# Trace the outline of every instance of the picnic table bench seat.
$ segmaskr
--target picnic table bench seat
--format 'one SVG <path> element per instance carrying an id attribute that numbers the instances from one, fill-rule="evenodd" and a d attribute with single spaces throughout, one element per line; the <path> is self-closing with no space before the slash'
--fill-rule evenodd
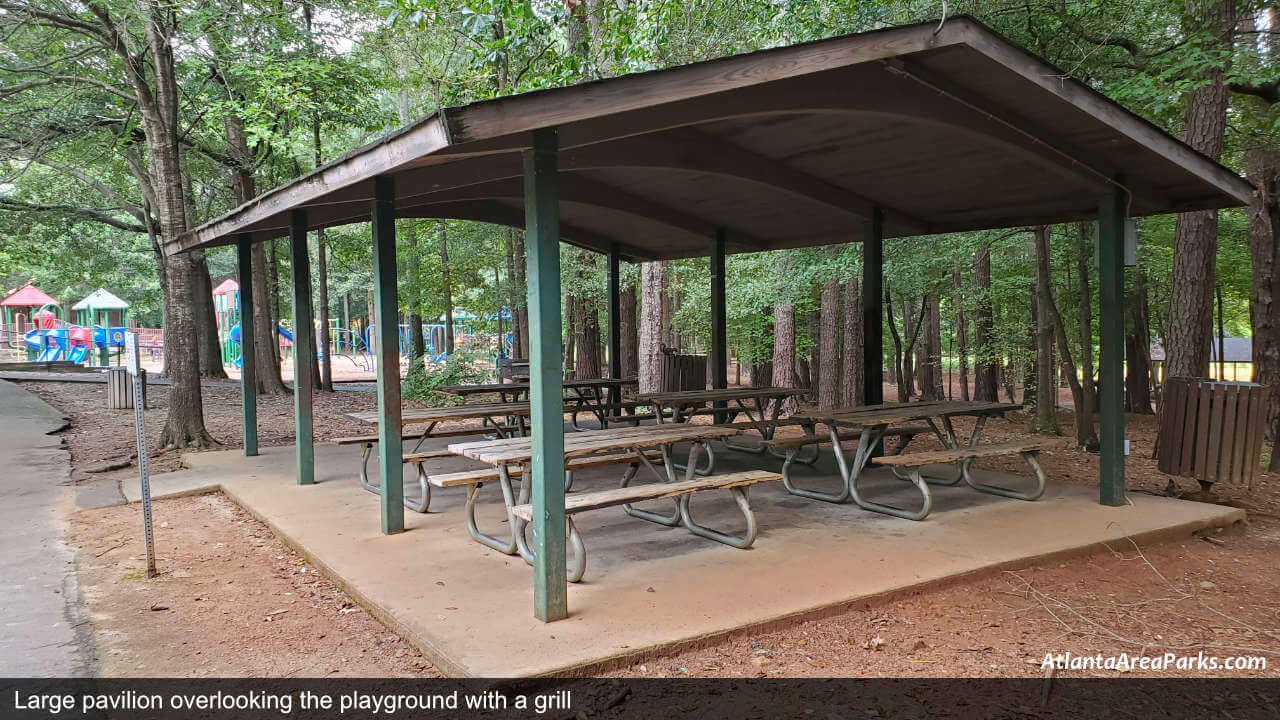
<path id="1" fill-rule="evenodd" d="M 955 485 L 962 480 L 976 491 L 1022 500 L 1033 501 L 1044 495 L 1046 479 L 1038 460 L 1039 453 L 1045 450 L 1060 446 L 1061 442 L 1052 440 L 1020 440 L 1009 442 L 896 455 L 876 459 L 879 464 L 906 469 L 906 478 L 922 485 L 921 471 L 924 466 L 932 464 L 959 463 L 960 471 L 958 478 L 941 484 Z M 980 482 L 972 476 L 971 465 L 975 459 L 1020 454 L 1033 470 L 1034 484 L 1030 491 L 1020 491 Z"/>
<path id="2" fill-rule="evenodd" d="M 754 514 L 750 507 L 747 489 L 755 484 L 780 480 L 781 474 L 760 470 L 752 470 L 725 475 L 699 477 L 673 482 L 650 483 L 576 494 L 566 498 L 566 523 L 573 555 L 566 573 L 570 582 L 579 582 L 586 571 L 586 548 L 572 520 L 573 514 L 620 505 L 628 509 L 632 503 L 667 498 L 676 498 L 680 513 L 675 522 L 660 522 L 665 525 L 683 524 L 691 533 L 741 549 L 750 548 L 759 532 Z M 693 520 L 689 510 L 689 497 L 696 493 L 718 489 L 729 489 L 746 520 L 746 530 L 740 535 L 731 535 L 700 525 Z M 533 564 L 534 555 L 525 538 L 523 530 L 533 520 L 533 506 L 529 502 L 510 507 L 511 518 L 522 521 L 516 536 L 519 553 L 529 564 Z M 649 516 L 630 513 L 635 516 L 653 520 Z"/>
<path id="3" fill-rule="evenodd" d="M 362 446 L 362 454 L 359 478 L 361 486 L 371 493 L 380 494 L 381 490 L 380 486 L 370 480 L 367 467 L 373 448 L 379 441 L 378 434 L 334 438 L 330 441 L 338 445 L 350 445 L 357 444 Z M 494 428 L 478 427 L 469 427 L 444 431 L 433 431 L 434 424 L 426 429 L 402 433 L 401 440 L 418 440 L 420 445 L 425 438 L 454 437 L 476 435 L 491 431 Z M 452 453 L 445 449 L 422 451 L 416 451 L 416 445 L 415 450 L 402 455 L 402 463 L 415 462 L 420 471 L 422 461 L 436 458 L 451 457 Z M 416 512 L 426 513 L 429 505 L 430 493 L 421 476 L 419 482 L 420 494 L 416 500 L 406 496 L 402 499 L 405 507 Z M 511 430 L 515 426 L 499 425 L 500 429 Z"/>

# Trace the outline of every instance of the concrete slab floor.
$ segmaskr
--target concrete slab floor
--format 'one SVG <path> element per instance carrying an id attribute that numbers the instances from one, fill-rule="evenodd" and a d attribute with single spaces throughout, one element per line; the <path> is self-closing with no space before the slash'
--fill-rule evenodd
<path id="1" fill-rule="evenodd" d="M 378 618 L 420 648 L 445 674 L 493 677 L 575 673 L 743 629 L 842 607 L 863 599 L 978 571 L 1086 549 L 1099 543 L 1171 537 L 1243 521 L 1243 510 L 1136 494 L 1127 507 L 1098 506 L 1095 488 L 1051 486 L 1041 500 L 1031 503 L 980 494 L 966 488 L 934 488 L 934 513 L 920 523 L 791 496 L 777 482 L 751 488 L 751 499 L 761 531 L 753 549 L 739 550 L 625 515 L 619 507 L 576 516 L 589 555 L 585 582 L 569 586 L 570 618 L 546 625 L 532 618 L 532 570 L 518 557 L 505 556 L 470 540 L 463 519 L 464 488 L 434 491 L 430 514 L 406 513 L 407 532 L 390 537 L 379 534 L 378 499 L 358 485 L 359 449 L 316 444 L 316 486 L 295 485 L 293 448 L 272 446 L 253 459 L 232 451 L 186 455 L 189 469 L 152 478 L 156 497 L 221 489 L 262 520 Z M 693 512 L 704 525 L 737 529 L 743 522 L 728 493 L 704 493 L 693 500 Z M 482 528 L 501 535 L 506 525 L 497 484 L 484 487 L 478 517 Z M 865 488 L 890 502 L 912 503 L 910 486 L 879 469 Z M 717 471 L 780 466 L 776 459 L 724 451 Z M 577 490 L 615 487 L 622 468 L 604 468 L 578 475 Z M 805 485 L 835 487 L 834 462 L 827 452 Z M 475 466 L 463 458 L 449 458 L 432 467 L 440 473 Z M 125 483 L 126 495 L 136 500 L 137 483 Z"/>

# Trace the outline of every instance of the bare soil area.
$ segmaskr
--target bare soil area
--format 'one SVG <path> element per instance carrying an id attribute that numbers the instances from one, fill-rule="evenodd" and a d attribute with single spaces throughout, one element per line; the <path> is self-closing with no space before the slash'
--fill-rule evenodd
<path id="1" fill-rule="evenodd" d="M 948 585 L 837 610 L 822 619 L 765 631 L 754 631 L 613 671 L 618 676 L 1041 676 L 1044 653 L 1217 656 L 1258 655 L 1268 658 L 1268 670 L 1231 671 L 1194 668 L 1151 673 L 1166 676 L 1280 676 L 1280 578 L 1274 570 L 1280 547 L 1280 474 L 1261 474 L 1252 487 L 1218 486 L 1219 501 L 1248 509 L 1252 523 L 1242 531 L 1141 548 L 1129 543 L 1103 548 L 1088 556 L 958 580 Z M 162 501 L 156 514 L 170 524 L 156 529 L 162 577 L 146 581 L 136 506 L 83 511 L 72 517 L 70 536 L 80 551 L 82 580 L 106 675 L 433 675 L 430 665 L 278 542 L 267 529 L 220 495 Z M 65 435 L 71 449 L 75 481 L 136 477 L 136 467 L 91 474 L 106 461 L 128 459 L 133 451 L 133 412 L 105 410 L 105 385 L 24 383 L 73 419 Z M 1131 492 L 1189 494 L 1196 484 L 1159 473 L 1151 456 L 1157 429 L 1154 416 L 1131 416 L 1127 434 L 1133 445 L 1126 467 Z M 372 393 L 316 393 L 316 439 L 368 432 L 340 415 L 375 407 Z M 239 390 L 225 383 L 205 386 L 206 426 L 228 449 L 240 445 Z M 1097 456 L 1065 446 L 1045 456 L 1043 464 L 1051 482 L 1097 485 Z M 263 445 L 292 443 L 292 398 L 260 397 L 260 437 Z M 1026 435 L 1029 416 L 1013 414 L 988 423 L 984 437 L 991 442 Z M 166 388 L 151 387 L 148 428 L 154 444 L 164 419 Z M 168 450 L 152 460 L 155 473 L 179 467 L 179 455 Z M 935 447 L 938 441 L 920 436 L 911 449 Z M 1063 411 L 1063 432 L 1071 436 L 1071 414 Z M 957 430 L 967 434 L 973 423 L 960 421 Z"/>
<path id="2" fill-rule="evenodd" d="M 100 673 L 105 676 L 281 677 L 352 676 L 380 677 L 435 676 L 435 671 L 415 649 L 384 627 L 284 545 L 265 526 L 220 494 L 157 501 L 154 508 L 157 578 L 147 579 L 140 506 L 132 505 L 77 512 L 72 516 L 67 540 L 77 550 L 80 581 L 98 649 Z"/>

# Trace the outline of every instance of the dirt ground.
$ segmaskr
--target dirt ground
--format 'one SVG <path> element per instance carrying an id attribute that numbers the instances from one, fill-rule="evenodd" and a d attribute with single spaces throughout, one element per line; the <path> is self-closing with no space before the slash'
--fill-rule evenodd
<path id="1" fill-rule="evenodd" d="M 154 505 L 157 579 L 147 580 L 140 507 L 134 504 L 80 512 L 72 516 L 67 540 L 77 551 L 81 586 L 95 633 L 101 676 L 287 677 L 346 676 L 382 677 L 433 676 L 437 674 L 415 649 L 384 627 L 275 538 L 268 528 L 220 494 L 157 501 Z"/>
<path id="2" fill-rule="evenodd" d="M 1248 509 L 1251 523 L 1241 531 L 1142 548 L 1126 543 L 1068 560 L 958 580 L 948 585 L 842 609 L 819 620 L 722 639 L 703 647 L 617 669 L 615 676 L 1044 676 L 1039 663 L 1048 652 L 1212 656 L 1263 655 L 1269 669 L 1237 672 L 1194 669 L 1146 673 L 1165 676 L 1252 675 L 1280 676 L 1280 578 L 1274 570 L 1280 543 L 1280 474 L 1261 474 L 1252 488 L 1218 486 L 1220 501 Z M 71 520 L 70 539 L 78 549 L 86 600 L 102 654 L 102 674 L 227 675 L 431 675 L 435 671 L 412 650 L 284 548 L 267 529 L 220 495 L 158 501 L 155 515 L 170 524 L 156 529 L 165 574 L 152 583 L 140 577 L 145 565 L 134 528 L 140 523 L 135 506 L 78 512 Z M 132 411 L 106 411 L 103 385 L 25 382 L 24 386 L 73 417 L 67 436 L 77 483 L 135 477 L 136 467 L 89 473 L 109 460 L 127 459 L 133 452 Z M 1133 445 L 1126 467 L 1130 491 L 1162 494 L 1196 490 L 1189 480 L 1171 485 L 1150 457 L 1157 427 L 1153 416 L 1131 416 L 1127 434 Z M 316 393 L 316 438 L 366 432 L 340 414 L 375 407 L 371 392 Z M 227 448 L 240 445 L 239 390 L 231 384 L 208 384 L 204 393 L 207 428 Z M 1097 456 L 1066 448 L 1045 455 L 1043 464 L 1051 482 L 1097 485 Z M 260 443 L 268 445 L 292 442 L 292 398 L 260 397 Z M 1025 435 L 1029 417 L 1019 414 L 987 423 L 987 441 Z M 149 432 L 154 443 L 163 422 L 166 388 L 150 388 Z M 178 467 L 178 455 L 163 451 L 153 461 L 154 473 Z M 911 449 L 926 449 L 937 441 L 919 437 Z M 1062 413 L 1063 431 L 1071 433 L 1071 415 Z M 959 421 L 957 430 L 966 433 L 972 423 Z"/>

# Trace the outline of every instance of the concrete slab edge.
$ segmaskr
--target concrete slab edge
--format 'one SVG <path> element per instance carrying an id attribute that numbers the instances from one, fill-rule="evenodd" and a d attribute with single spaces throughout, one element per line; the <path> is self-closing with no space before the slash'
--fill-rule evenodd
<path id="1" fill-rule="evenodd" d="M 918 583 L 906 584 L 881 592 L 809 608 L 748 625 L 711 632 L 691 638 L 637 648 L 596 660 L 559 667 L 531 677 L 585 677 L 734 638 L 787 628 L 804 622 L 832 617 L 860 604 L 881 605 L 926 589 L 942 588 L 998 572 L 1089 555 L 1107 549 L 1102 542 L 1094 542 L 1060 550 L 987 565 L 968 572 Z M 475 677 L 468 669 L 452 660 L 428 639 L 346 581 L 336 572 L 232 491 L 220 484 L 155 497 L 177 497 L 221 492 L 256 519 L 268 526 L 280 541 L 304 558 L 374 618 L 419 650 L 438 671 L 449 677 Z M 1237 526 L 1247 523 L 1247 513 L 1241 509 L 1222 506 L 1218 515 L 1124 536 L 1136 542 L 1157 543 L 1187 537 L 1204 530 Z"/>
<path id="2" fill-rule="evenodd" d="M 696 649 L 724 641 L 788 628 L 805 622 L 830 618 L 862 604 L 881 606 L 922 591 L 944 588 L 1003 571 L 1029 567 L 1034 565 L 1086 556 L 1105 550 L 1106 546 L 1099 541 L 1064 549 L 987 565 L 967 572 L 917 583 L 906 584 L 884 591 L 817 606 L 743 626 L 704 634 L 697 637 L 638 648 L 587 663 L 566 666 L 538 675 L 561 677 L 586 677 L 646 661 L 663 658 L 686 650 Z M 1203 530 L 1238 526 L 1247 522 L 1245 510 L 1222 506 L 1223 512 L 1217 516 L 1124 536 L 1136 542 L 1159 543 L 1190 536 Z"/>

